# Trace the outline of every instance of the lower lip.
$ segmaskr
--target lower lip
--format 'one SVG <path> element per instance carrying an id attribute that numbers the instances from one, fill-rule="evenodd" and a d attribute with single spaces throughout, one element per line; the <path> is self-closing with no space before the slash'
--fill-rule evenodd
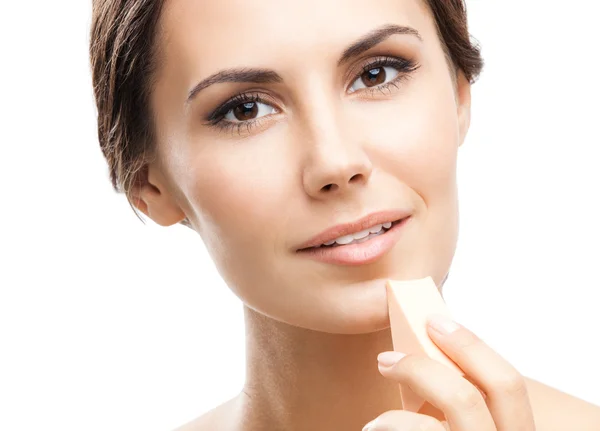
<path id="1" fill-rule="evenodd" d="M 333 247 L 323 247 L 305 249 L 298 251 L 298 253 L 312 259 L 331 264 L 340 265 L 351 265 L 351 266 L 368 264 L 375 261 L 392 249 L 399 239 L 404 226 L 408 223 L 411 217 L 407 217 L 394 225 L 383 234 L 376 236 L 365 242 L 358 244 L 352 244 Z"/>

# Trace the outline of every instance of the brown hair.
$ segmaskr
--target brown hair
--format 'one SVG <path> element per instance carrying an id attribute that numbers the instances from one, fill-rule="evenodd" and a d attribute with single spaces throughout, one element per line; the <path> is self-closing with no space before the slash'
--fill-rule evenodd
<path id="1" fill-rule="evenodd" d="M 132 191 L 137 182 L 141 181 L 141 173 L 154 154 L 155 135 L 150 106 L 150 94 L 158 62 L 158 50 L 155 41 L 158 23 L 165 0 L 93 0 L 93 11 L 90 44 L 90 55 L 94 93 L 98 112 L 98 135 L 100 146 L 108 164 L 112 186 L 118 192 L 124 192 L 131 206 L 139 216 L 132 202 Z M 425 0 L 433 15 L 441 42 L 453 75 L 460 69 L 470 82 L 474 82 L 482 71 L 483 63 L 478 44 L 471 40 L 468 30 L 465 0 Z"/>

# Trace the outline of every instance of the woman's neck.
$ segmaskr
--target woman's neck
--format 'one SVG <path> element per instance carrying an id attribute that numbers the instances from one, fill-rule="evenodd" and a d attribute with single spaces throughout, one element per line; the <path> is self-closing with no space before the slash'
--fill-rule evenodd
<path id="1" fill-rule="evenodd" d="M 389 330 L 360 335 L 334 335 L 293 327 L 266 317 L 246 307 L 245 311 L 247 364 L 247 371 L 243 407 L 244 423 L 251 424 L 247 429 L 276 429 L 295 430 L 318 429 L 359 429 L 384 411 L 402 408 L 398 384 L 383 378 L 378 371 L 377 356 L 380 352 L 393 349 Z"/>

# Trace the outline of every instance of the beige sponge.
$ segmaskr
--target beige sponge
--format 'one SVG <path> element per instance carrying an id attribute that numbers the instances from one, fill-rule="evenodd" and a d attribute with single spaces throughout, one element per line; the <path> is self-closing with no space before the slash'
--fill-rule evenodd
<path id="1" fill-rule="evenodd" d="M 457 365 L 444 354 L 433 342 L 428 335 L 426 326 L 429 316 L 436 314 L 452 317 L 435 283 L 431 277 L 408 281 L 388 280 L 386 284 L 390 322 L 394 350 L 407 354 L 423 354 L 448 366 L 462 375 L 464 374 Z M 422 407 L 425 401 L 406 387 L 400 386 L 402 398 L 403 409 L 416 412 Z"/>

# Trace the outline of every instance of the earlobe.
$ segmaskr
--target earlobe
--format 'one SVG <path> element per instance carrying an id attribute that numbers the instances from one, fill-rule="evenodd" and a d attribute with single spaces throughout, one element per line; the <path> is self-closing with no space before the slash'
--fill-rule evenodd
<path id="1" fill-rule="evenodd" d="M 459 130 L 459 147 L 463 144 L 470 126 L 471 112 L 471 83 L 466 78 L 463 72 L 459 70 L 457 78 L 457 110 Z"/>
<path id="2" fill-rule="evenodd" d="M 147 166 L 140 174 L 139 180 L 136 181 L 136 185 L 132 191 L 132 199 L 134 206 L 160 226 L 171 226 L 184 220 L 186 216 L 167 189 L 164 178 L 156 166 Z"/>

